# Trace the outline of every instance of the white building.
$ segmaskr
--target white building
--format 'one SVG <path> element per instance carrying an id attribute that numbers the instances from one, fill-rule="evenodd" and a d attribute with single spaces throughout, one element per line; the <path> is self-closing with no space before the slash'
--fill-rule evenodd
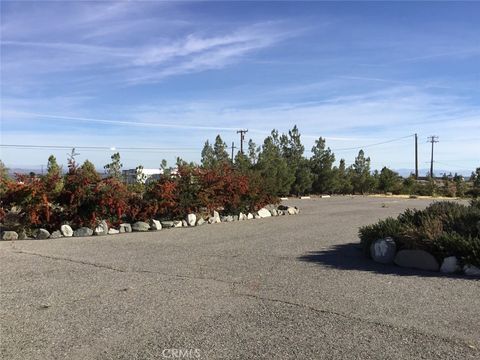
<path id="1" fill-rule="evenodd" d="M 128 184 L 141 183 L 148 183 L 152 181 L 158 180 L 163 173 L 163 169 L 152 169 L 144 168 L 138 167 L 140 168 L 124 170 L 123 169 L 122 173 L 124 181 Z M 177 169 L 172 169 L 170 174 L 174 175 L 177 173 Z"/>

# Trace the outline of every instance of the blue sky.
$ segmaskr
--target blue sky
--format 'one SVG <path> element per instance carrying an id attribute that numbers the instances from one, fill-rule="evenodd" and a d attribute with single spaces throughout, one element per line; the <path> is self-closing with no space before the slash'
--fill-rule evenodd
<path id="1" fill-rule="evenodd" d="M 420 167 L 427 168 L 430 154 L 426 136 L 439 135 L 435 153 L 438 168 L 456 170 L 480 167 L 480 3 L 470 2 L 368 2 L 163 2 L 147 1 L 111 2 L 72 1 L 56 2 L 1 1 L 1 144 L 174 148 L 179 150 L 160 152 L 123 151 L 121 155 L 125 167 L 158 167 L 162 158 L 172 161 L 178 155 L 187 160 L 198 161 L 204 141 L 220 133 L 228 144 L 239 141 L 235 129 L 248 128 L 250 137 L 259 145 L 273 127 L 283 132 L 298 124 L 307 150 L 320 135 L 333 150 L 362 146 L 419 133 Z M 413 168 L 413 138 L 408 138 L 383 145 L 364 148 L 374 167 Z M 0 148 L 0 157 L 9 167 L 40 166 L 52 152 L 65 164 L 66 150 L 25 150 Z M 90 159 L 100 168 L 109 161 L 112 150 L 80 150 L 79 160 Z M 344 157 L 350 164 L 358 150 L 336 150 L 337 159 Z"/>

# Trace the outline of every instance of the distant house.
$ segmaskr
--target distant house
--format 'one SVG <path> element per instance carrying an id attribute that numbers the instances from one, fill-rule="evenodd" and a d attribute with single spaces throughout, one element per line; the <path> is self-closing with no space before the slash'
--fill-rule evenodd
<path id="1" fill-rule="evenodd" d="M 122 171 L 122 175 L 125 183 L 129 184 L 142 183 L 147 183 L 158 180 L 163 173 L 164 173 L 163 169 L 134 168 L 136 169 L 130 169 Z M 177 169 L 172 169 L 170 174 L 174 175 L 177 173 Z"/>
<path id="2" fill-rule="evenodd" d="M 158 180 L 163 173 L 163 170 L 159 169 L 135 168 L 137 169 L 133 169 L 123 170 L 122 173 L 124 181 L 128 184 L 143 183 L 147 183 L 151 181 Z"/>

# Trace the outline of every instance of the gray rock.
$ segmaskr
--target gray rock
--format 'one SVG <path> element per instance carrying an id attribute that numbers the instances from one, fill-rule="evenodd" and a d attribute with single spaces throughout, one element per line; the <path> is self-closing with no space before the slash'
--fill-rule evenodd
<path id="1" fill-rule="evenodd" d="M 274 216 L 278 216 L 278 212 L 277 209 L 274 208 L 270 210 L 270 211 L 273 217 Z"/>
<path id="2" fill-rule="evenodd" d="M 239 221 L 242 221 L 247 220 L 247 217 L 244 213 L 240 212 L 239 217 Z"/>
<path id="3" fill-rule="evenodd" d="M 108 231 L 108 234 L 111 235 L 119 234 L 120 232 L 119 230 L 112 228 L 111 227 Z"/>
<path id="4" fill-rule="evenodd" d="M 157 231 L 162 229 L 162 225 L 160 221 L 159 220 L 151 219 L 150 222 L 150 226 L 151 230 L 155 230 Z"/>
<path id="5" fill-rule="evenodd" d="M 458 263 L 458 260 L 455 256 L 445 257 L 440 268 L 441 273 L 454 273 L 459 271 L 460 267 Z"/>
<path id="6" fill-rule="evenodd" d="M 254 218 L 254 217 L 252 213 L 248 213 L 247 216 L 247 220 L 255 219 Z"/>
<path id="7" fill-rule="evenodd" d="M 149 224 L 145 222 L 140 221 L 136 221 L 132 226 L 132 230 L 135 232 L 145 232 L 149 230 L 150 228 Z"/>
<path id="8" fill-rule="evenodd" d="M 175 228 L 179 228 L 183 226 L 183 225 L 182 221 L 178 220 L 174 221 L 173 222 L 173 227 Z"/>
<path id="9" fill-rule="evenodd" d="M 172 221 L 162 221 L 161 224 L 163 228 L 170 228 L 174 227 L 174 222 Z"/>
<path id="10" fill-rule="evenodd" d="M 63 236 L 68 237 L 69 237 L 73 236 L 73 232 L 74 233 L 72 229 L 69 225 L 65 224 L 61 226 L 60 230 Z"/>
<path id="11" fill-rule="evenodd" d="M 396 243 L 392 238 L 388 237 L 384 239 L 378 239 L 371 244 L 370 251 L 371 256 L 373 260 L 380 263 L 387 264 L 393 263 L 396 253 Z"/>
<path id="12" fill-rule="evenodd" d="M 239 216 L 237 215 L 233 215 L 233 221 L 239 221 Z"/>
<path id="13" fill-rule="evenodd" d="M 16 231 L 4 231 L 2 234 L 2 240 L 10 241 L 15 240 L 16 240 L 20 237 L 19 236 Z"/>
<path id="14" fill-rule="evenodd" d="M 264 208 L 263 208 L 261 209 L 260 209 L 257 213 L 260 218 L 262 218 L 271 217 L 272 215 L 268 209 Z"/>
<path id="15" fill-rule="evenodd" d="M 465 274 L 465 275 L 470 276 L 476 276 L 480 277 L 480 269 L 477 267 L 473 265 L 465 265 L 463 269 Z"/>
<path id="16" fill-rule="evenodd" d="M 186 220 L 182 220 L 182 227 L 188 227 L 189 226 Z"/>
<path id="17" fill-rule="evenodd" d="M 199 217 L 196 223 L 197 226 L 200 226 L 205 224 L 207 222 L 201 217 Z"/>
<path id="18" fill-rule="evenodd" d="M 108 223 L 107 225 L 106 221 L 102 220 L 95 229 L 94 232 L 95 235 L 100 236 L 107 235 L 108 233 Z"/>
<path id="19" fill-rule="evenodd" d="M 40 228 L 40 229 L 37 230 L 35 234 L 35 239 L 40 239 L 40 240 L 44 239 L 48 239 L 50 237 L 50 233 L 45 229 Z"/>
<path id="20" fill-rule="evenodd" d="M 87 227 L 82 227 L 80 228 L 75 230 L 73 234 L 74 237 L 85 237 L 92 236 L 93 234 L 93 230 Z"/>
<path id="21" fill-rule="evenodd" d="M 192 213 L 187 215 L 187 219 L 186 219 L 188 226 L 195 226 L 197 222 L 197 218 L 195 214 Z"/>
<path id="22" fill-rule="evenodd" d="M 262 217 L 257 213 L 255 213 L 254 218 L 255 219 L 261 219 Z"/>
<path id="23" fill-rule="evenodd" d="M 122 233 L 128 233 L 132 232 L 132 228 L 130 224 L 128 223 L 123 223 L 119 225 L 119 232 Z"/>
<path id="24" fill-rule="evenodd" d="M 60 230 L 55 230 L 57 231 L 52 232 L 50 236 L 51 239 L 55 239 L 63 237 L 63 236 Z"/>
<path id="25" fill-rule="evenodd" d="M 26 230 L 23 230 L 19 232 L 18 235 L 18 240 L 23 240 L 27 239 L 27 235 L 25 231 Z"/>
<path id="26" fill-rule="evenodd" d="M 439 265 L 436 259 L 432 255 L 427 252 L 423 250 L 402 250 L 396 253 L 394 263 L 402 267 L 412 268 L 431 271 L 439 271 Z"/>

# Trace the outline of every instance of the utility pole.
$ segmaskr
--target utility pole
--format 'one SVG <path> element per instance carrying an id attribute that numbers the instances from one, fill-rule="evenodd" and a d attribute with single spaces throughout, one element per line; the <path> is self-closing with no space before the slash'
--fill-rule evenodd
<path id="1" fill-rule="evenodd" d="M 245 138 L 245 133 L 249 132 L 248 131 L 248 129 L 242 129 L 244 130 L 239 130 L 238 129 L 237 134 L 240 133 L 240 150 L 243 156 L 243 142 Z"/>
<path id="2" fill-rule="evenodd" d="M 234 161 L 234 149 L 236 149 L 235 144 L 234 146 L 234 142 L 232 142 L 231 148 L 231 152 L 232 164 Z"/>
<path id="3" fill-rule="evenodd" d="M 428 137 L 428 142 L 431 142 L 431 158 L 430 173 L 430 177 L 433 178 L 433 161 L 434 144 L 439 142 L 438 140 L 438 136 L 433 135 Z"/>
<path id="4" fill-rule="evenodd" d="M 416 132 L 415 134 L 415 179 L 419 180 L 418 179 L 418 137 Z"/>

